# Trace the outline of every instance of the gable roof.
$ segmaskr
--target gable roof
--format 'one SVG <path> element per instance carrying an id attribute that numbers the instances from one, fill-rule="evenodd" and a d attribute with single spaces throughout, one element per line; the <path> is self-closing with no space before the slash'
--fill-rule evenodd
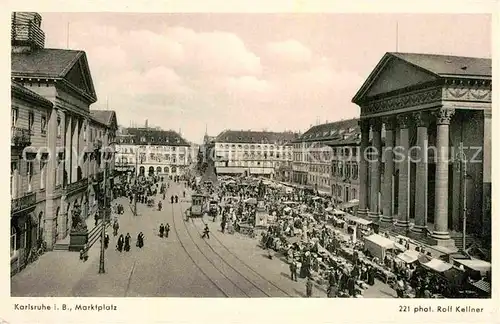
<path id="1" fill-rule="evenodd" d="M 492 77 L 492 63 L 491 59 L 485 58 L 468 57 L 445 55 L 411 53 L 410 53 L 389 53 L 389 54 L 440 76 L 480 77 Z"/>
<path id="2" fill-rule="evenodd" d="M 277 132 L 242 130 L 226 130 L 219 134 L 215 139 L 216 142 L 231 143 L 268 143 L 266 144 L 288 143 L 292 142 L 297 136 L 297 134 L 292 132 Z"/>
<path id="3" fill-rule="evenodd" d="M 172 130 L 164 130 L 152 128 L 124 128 L 121 135 L 117 136 L 117 142 L 121 144 L 146 145 L 154 145 L 177 146 L 190 146 L 190 144 L 178 133 Z M 141 141 L 142 138 L 145 141 Z"/>
<path id="4" fill-rule="evenodd" d="M 17 82 L 11 81 L 11 97 L 20 97 L 20 95 L 22 99 L 25 99 L 30 101 L 34 101 L 39 104 L 46 107 L 51 108 L 53 107 L 53 103 L 49 100 L 32 91 L 18 83 Z"/>
<path id="5" fill-rule="evenodd" d="M 107 125 L 105 126 L 113 127 L 117 128 L 117 124 L 116 115 L 115 111 L 111 110 L 90 110 L 90 114 L 93 119 L 101 123 Z"/>
<path id="6" fill-rule="evenodd" d="M 352 99 L 352 103 L 358 103 L 364 96 L 388 63 L 393 60 L 400 60 L 408 64 L 437 78 L 455 77 L 462 78 L 491 79 L 492 73 L 492 63 L 490 58 L 483 58 L 469 57 L 446 55 L 415 53 L 403 53 L 387 52 L 378 63 Z"/>
<path id="7" fill-rule="evenodd" d="M 352 119 L 344 120 L 322 124 L 313 126 L 298 138 L 295 142 L 307 142 L 326 141 L 330 142 L 335 141 L 344 141 L 351 137 L 356 138 L 358 133 L 360 134 L 360 129 L 358 123 L 359 119 L 356 118 Z"/>
<path id="8" fill-rule="evenodd" d="M 79 89 L 85 92 L 92 100 L 97 101 L 96 95 L 89 68 L 85 52 L 78 50 L 54 49 L 44 48 L 42 49 L 37 49 L 27 53 L 11 53 L 11 75 L 14 77 L 22 77 L 46 79 L 65 79 L 72 68 L 80 62 L 84 73 L 85 83 L 89 89 Z"/>

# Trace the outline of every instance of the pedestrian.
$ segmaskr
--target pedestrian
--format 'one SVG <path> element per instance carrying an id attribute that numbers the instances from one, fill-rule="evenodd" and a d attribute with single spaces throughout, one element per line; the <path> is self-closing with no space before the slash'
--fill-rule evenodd
<path id="1" fill-rule="evenodd" d="M 184 190 L 183 193 L 183 198 L 185 198 L 186 194 Z"/>
<path id="2" fill-rule="evenodd" d="M 309 276 L 306 283 L 306 296 L 309 297 L 307 298 L 312 297 L 313 283 L 311 277 Z"/>
<path id="3" fill-rule="evenodd" d="M 208 224 L 205 224 L 205 226 L 202 237 L 203 238 L 207 237 L 208 239 L 210 238 L 209 234 L 210 232 L 208 226 Z"/>
<path id="4" fill-rule="evenodd" d="M 104 248 L 107 249 L 109 245 L 109 237 L 108 233 L 105 233 L 104 242 Z"/>
<path id="5" fill-rule="evenodd" d="M 165 200 L 166 194 L 164 190 L 163 195 L 162 201 L 163 200 Z"/>
<path id="6" fill-rule="evenodd" d="M 124 249 L 126 252 L 130 251 L 130 249 L 131 237 L 129 233 L 127 233 L 126 237 L 125 235 L 125 240 Z"/>
<path id="7" fill-rule="evenodd" d="M 159 236 L 162 237 L 163 237 L 164 232 L 165 228 L 162 222 L 159 228 Z"/>
<path id="8" fill-rule="evenodd" d="M 221 222 L 221 232 L 224 233 L 225 233 L 226 222 L 227 221 L 223 218 Z"/>
<path id="9" fill-rule="evenodd" d="M 161 211 L 162 209 L 162 201 L 159 201 L 158 204 L 158 210 Z"/>
<path id="10" fill-rule="evenodd" d="M 94 216 L 95 224 L 95 226 L 97 226 L 99 217 L 97 211 Z"/>
<path id="11" fill-rule="evenodd" d="M 293 281 L 297 281 L 297 265 L 295 261 L 293 260 L 290 264 L 290 270 L 291 280 Z"/>
<path id="12" fill-rule="evenodd" d="M 123 234 L 120 234 L 119 239 L 118 237 L 117 245 L 116 247 L 119 252 L 122 252 L 124 243 L 124 239 Z"/>
<path id="13" fill-rule="evenodd" d="M 80 251 L 80 259 L 84 262 L 86 262 L 88 259 L 88 245 L 86 244 L 85 243 L 83 247 Z"/>
<path id="14" fill-rule="evenodd" d="M 174 196 L 171 196 L 171 204 L 175 203 L 174 202 Z"/>
<path id="15" fill-rule="evenodd" d="M 137 239 L 136 246 L 140 248 L 142 248 L 144 245 L 144 234 L 141 232 L 140 232 L 137 237 Z"/>
<path id="16" fill-rule="evenodd" d="M 179 199 L 177 195 L 175 197 L 175 203 L 178 203 L 178 199 Z"/>
<path id="17" fill-rule="evenodd" d="M 170 229 L 170 225 L 167 223 L 165 226 L 165 237 L 168 238 Z"/>

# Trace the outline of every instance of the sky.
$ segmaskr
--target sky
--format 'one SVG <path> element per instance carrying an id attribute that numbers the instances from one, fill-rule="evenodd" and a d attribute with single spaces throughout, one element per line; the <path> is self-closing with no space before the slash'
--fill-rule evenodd
<path id="1" fill-rule="evenodd" d="M 396 51 L 482 57 L 491 57 L 491 19 L 490 15 L 468 14 L 221 14 L 196 13 L 190 14 L 73 13 L 42 13 L 42 28 L 46 33 L 46 48 L 68 48 L 86 51 L 98 100 L 90 109 L 111 109 L 117 112 L 118 123 L 123 126 L 143 126 L 147 119 L 149 125 L 178 131 L 189 141 L 200 143 L 207 128 L 209 135 L 214 136 L 227 129 L 282 131 L 306 131 L 311 125 L 359 116 L 359 107 L 350 102 L 352 98 L 385 53 Z"/>

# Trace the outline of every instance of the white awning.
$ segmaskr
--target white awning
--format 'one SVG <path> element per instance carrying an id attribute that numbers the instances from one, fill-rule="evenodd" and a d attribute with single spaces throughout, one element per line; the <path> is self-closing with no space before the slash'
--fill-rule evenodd
<path id="1" fill-rule="evenodd" d="M 471 260 L 465 259 L 455 259 L 455 263 L 456 262 L 463 265 L 468 268 L 483 273 L 490 272 L 491 270 L 491 263 L 489 262 L 478 259 L 469 259 Z"/>
<path id="2" fill-rule="evenodd" d="M 438 259 L 432 258 L 429 262 L 421 264 L 425 267 L 438 272 L 443 272 L 448 270 L 453 267 L 450 263 L 445 262 Z"/>
<path id="3" fill-rule="evenodd" d="M 373 243 L 379 246 L 383 247 L 387 249 L 390 249 L 394 247 L 394 243 L 393 241 L 382 236 L 378 234 L 372 234 L 372 235 L 365 237 L 365 240 Z"/>
<path id="4" fill-rule="evenodd" d="M 355 222 L 362 225 L 368 225 L 372 224 L 372 222 L 368 220 L 366 220 L 362 218 L 357 217 L 347 213 L 344 216 L 345 219 L 349 221 Z"/>
<path id="5" fill-rule="evenodd" d="M 399 254 L 397 257 L 398 258 L 406 263 L 410 264 L 417 261 L 419 256 L 419 252 L 412 250 L 408 250 L 403 253 Z"/>

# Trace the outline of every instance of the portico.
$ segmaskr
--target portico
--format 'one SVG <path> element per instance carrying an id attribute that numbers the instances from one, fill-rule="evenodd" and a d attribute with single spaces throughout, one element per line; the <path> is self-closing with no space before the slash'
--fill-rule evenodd
<path id="1" fill-rule="evenodd" d="M 449 245 L 453 243 L 451 234 L 462 231 L 463 211 L 466 206 L 467 233 L 482 237 L 490 237 L 491 209 L 489 202 L 491 198 L 490 160 L 491 122 L 491 59 L 419 54 L 386 53 L 352 100 L 361 107 L 360 125 L 361 129 L 360 198 L 359 215 L 403 231 L 411 232 L 418 236 L 430 236 L 437 245 Z M 467 174 L 465 170 L 464 160 L 467 164 Z"/>

